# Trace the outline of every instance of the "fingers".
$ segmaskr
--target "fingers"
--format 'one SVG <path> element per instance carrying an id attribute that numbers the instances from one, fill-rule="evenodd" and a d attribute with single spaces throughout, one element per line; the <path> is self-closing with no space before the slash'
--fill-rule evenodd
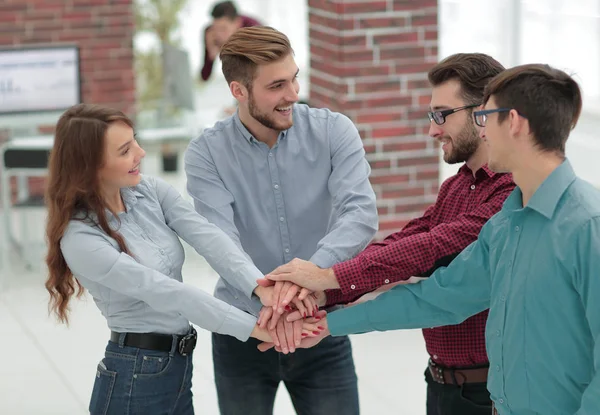
<path id="1" fill-rule="evenodd" d="M 311 291 L 306 288 L 302 288 L 298 296 L 299 299 L 302 300 L 306 299 L 308 295 L 312 294 L 311 293 Z"/>
<path id="2" fill-rule="evenodd" d="M 268 276 L 272 276 L 289 273 L 291 271 L 292 267 L 289 262 L 276 268 L 268 274 Z"/>
<path id="3" fill-rule="evenodd" d="M 256 281 L 259 286 L 267 287 L 271 286 L 275 284 L 273 281 L 263 278 L 259 279 L 256 280 Z"/>
<path id="4" fill-rule="evenodd" d="M 297 294 L 300 289 L 301 288 L 296 285 L 291 283 L 289 283 L 290 285 L 287 291 L 283 297 L 282 306 L 284 306 L 288 305 Z"/>
<path id="5" fill-rule="evenodd" d="M 276 326 L 282 315 L 283 314 L 276 313 L 273 309 L 272 315 L 269 322 L 268 328 L 270 331 L 275 329 Z"/>
<path id="6" fill-rule="evenodd" d="M 278 297 L 273 298 L 276 301 L 275 306 L 276 304 L 281 313 L 283 313 L 283 311 L 288 311 L 283 303 L 285 297 L 290 288 L 294 285 L 293 284 L 289 282 L 279 282 L 282 286 Z"/>
<path id="7" fill-rule="evenodd" d="M 259 327 L 264 328 L 262 329 L 266 328 L 273 315 L 273 307 L 262 307 L 261 312 L 260 310 L 259 317 L 257 322 L 259 326 Z"/>
<path id="8" fill-rule="evenodd" d="M 283 310 L 279 305 L 279 298 L 283 287 L 285 283 L 283 282 L 277 282 L 279 283 L 275 283 L 273 292 L 272 297 L 274 304 L 273 304 L 279 314 L 283 314 Z"/>
<path id="9" fill-rule="evenodd" d="M 279 345 L 282 349 L 283 353 L 286 354 L 289 352 L 286 335 L 285 326 L 280 322 L 275 329 L 276 332 L 279 340 Z"/>
<path id="10" fill-rule="evenodd" d="M 319 335 L 321 331 L 325 330 L 326 329 L 317 322 L 318 323 L 309 323 L 305 321 L 301 321 L 301 330 L 306 333 L 312 333 L 312 335 Z"/>
<path id="11" fill-rule="evenodd" d="M 316 301 L 312 295 L 309 295 L 303 302 L 304 305 L 308 311 L 307 310 L 307 315 L 310 316 L 314 316 L 318 310 L 318 305 L 317 307 Z"/>
<path id="12" fill-rule="evenodd" d="M 304 318 L 303 314 L 301 314 L 299 310 L 297 310 L 290 313 L 286 316 L 286 321 L 291 322 L 292 322 L 303 319 Z"/>
<path id="13" fill-rule="evenodd" d="M 308 314 L 307 313 L 309 310 L 306 309 L 303 302 L 296 298 L 294 300 L 293 298 L 293 303 L 297 310 L 303 318 L 306 318 Z M 286 320 L 289 321 L 294 321 L 292 320 Z"/>
<path id="14" fill-rule="evenodd" d="M 319 310 L 314 317 L 305 319 L 304 321 L 312 324 L 317 323 L 321 320 L 326 317 L 327 313 L 327 312 L 323 310 Z"/>
<path id="15" fill-rule="evenodd" d="M 261 343 L 257 346 L 257 347 L 259 351 L 264 352 L 271 349 L 271 348 L 275 347 L 274 343 L 270 343 L 265 342 Z"/>
<path id="16" fill-rule="evenodd" d="M 301 344 L 303 327 L 303 321 L 299 320 L 292 323 L 286 323 L 293 326 L 294 345 L 294 349 L 300 345 Z"/>
<path id="17" fill-rule="evenodd" d="M 294 324 L 296 323 L 288 323 L 287 321 L 283 320 L 282 320 L 280 324 L 283 324 L 285 331 L 288 348 L 290 353 L 296 352 L 295 351 L 296 347 L 295 340 L 294 335 L 295 337 Z M 300 334 L 299 332 L 299 336 L 300 338 Z"/>

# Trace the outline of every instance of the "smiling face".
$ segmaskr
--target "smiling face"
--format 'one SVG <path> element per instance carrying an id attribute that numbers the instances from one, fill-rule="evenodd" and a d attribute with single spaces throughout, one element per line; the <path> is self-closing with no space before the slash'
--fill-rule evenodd
<path id="1" fill-rule="evenodd" d="M 430 124 L 429 135 L 439 141 L 442 146 L 444 162 L 451 164 L 466 162 L 476 153 L 480 145 L 479 133 L 472 118 L 472 109 L 464 109 L 446 116 L 445 121 L 442 125 L 437 125 L 433 120 Z M 469 104 L 462 99 L 460 93 L 460 85 L 459 81 L 451 79 L 437 86 L 433 87 L 430 107 L 432 111 L 441 111 L 449 109 L 461 107 Z"/>
<path id="2" fill-rule="evenodd" d="M 110 124 L 106 132 L 104 143 L 104 161 L 102 166 L 98 173 L 102 188 L 106 190 L 137 186 L 141 179 L 139 168 L 141 160 L 145 156 L 145 152 L 138 144 L 134 137 L 133 129 L 123 122 L 118 121 Z"/>
<path id="3" fill-rule="evenodd" d="M 252 84 L 252 88 L 248 92 L 248 100 L 240 105 L 246 105 L 248 114 L 257 122 L 268 129 L 279 132 L 290 128 L 293 124 L 292 110 L 293 104 L 298 101 L 299 84 L 297 78 L 298 68 L 291 54 L 286 57 L 270 64 L 259 66 Z"/>

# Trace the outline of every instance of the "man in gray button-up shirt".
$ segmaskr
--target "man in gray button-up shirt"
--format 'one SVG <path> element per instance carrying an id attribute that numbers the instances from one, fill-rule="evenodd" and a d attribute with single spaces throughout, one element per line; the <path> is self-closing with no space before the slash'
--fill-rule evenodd
<path id="1" fill-rule="evenodd" d="M 370 170 L 358 131 L 350 120 L 342 114 L 298 104 L 297 66 L 287 37 L 273 28 L 254 27 L 237 31 L 222 48 L 223 72 L 240 107 L 236 114 L 208 129 L 190 144 L 185 157 L 188 190 L 194 200 L 197 211 L 224 230 L 249 256 L 264 274 L 296 257 L 310 261 L 321 267 L 328 267 L 353 257 L 369 243 L 378 227 L 375 196 L 368 179 Z M 271 414 L 278 383 L 284 379 L 297 411 L 303 414 L 358 414 L 358 394 L 350 343 L 346 337 L 323 341 L 318 348 L 299 351 L 292 355 L 279 355 L 274 351 L 262 353 L 256 349 L 257 342 L 241 342 L 228 336 L 214 335 L 213 354 L 219 403 L 222 414 Z M 245 281 L 223 274 L 214 293 L 219 298 L 256 315 L 262 308 L 259 299 L 251 294 L 257 283 L 250 274 Z"/>

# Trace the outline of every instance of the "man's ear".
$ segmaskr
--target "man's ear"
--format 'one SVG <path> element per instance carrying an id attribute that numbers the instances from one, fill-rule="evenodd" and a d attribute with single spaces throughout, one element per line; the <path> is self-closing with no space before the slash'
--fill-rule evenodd
<path id="1" fill-rule="evenodd" d="M 527 119 L 523 117 L 521 117 L 517 111 L 512 108 L 509 113 L 509 120 L 510 125 L 509 127 L 511 135 L 516 136 L 522 135 L 523 136 L 528 136 L 530 133 L 529 123 Z"/>
<path id="2" fill-rule="evenodd" d="M 249 95 L 248 89 L 243 85 L 241 83 L 236 81 L 232 81 L 230 85 L 230 90 L 233 97 L 239 102 L 244 102 L 248 99 Z"/>

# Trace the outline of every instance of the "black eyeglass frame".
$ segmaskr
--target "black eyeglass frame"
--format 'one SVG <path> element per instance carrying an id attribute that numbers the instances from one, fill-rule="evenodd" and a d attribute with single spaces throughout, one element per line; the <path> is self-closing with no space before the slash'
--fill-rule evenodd
<path id="1" fill-rule="evenodd" d="M 473 112 L 473 118 L 476 125 L 480 127 L 485 127 L 487 120 L 487 114 L 506 112 L 510 111 L 514 108 L 495 108 L 497 109 L 492 109 L 476 111 Z M 520 116 L 526 119 L 528 118 L 524 116 L 517 111 Z"/>
<path id="2" fill-rule="evenodd" d="M 457 112 L 463 110 L 479 106 L 481 104 L 470 104 L 464 106 L 445 110 L 437 111 L 432 111 L 427 113 L 429 120 L 434 122 L 438 125 L 443 125 L 446 121 L 447 116 Z"/>

